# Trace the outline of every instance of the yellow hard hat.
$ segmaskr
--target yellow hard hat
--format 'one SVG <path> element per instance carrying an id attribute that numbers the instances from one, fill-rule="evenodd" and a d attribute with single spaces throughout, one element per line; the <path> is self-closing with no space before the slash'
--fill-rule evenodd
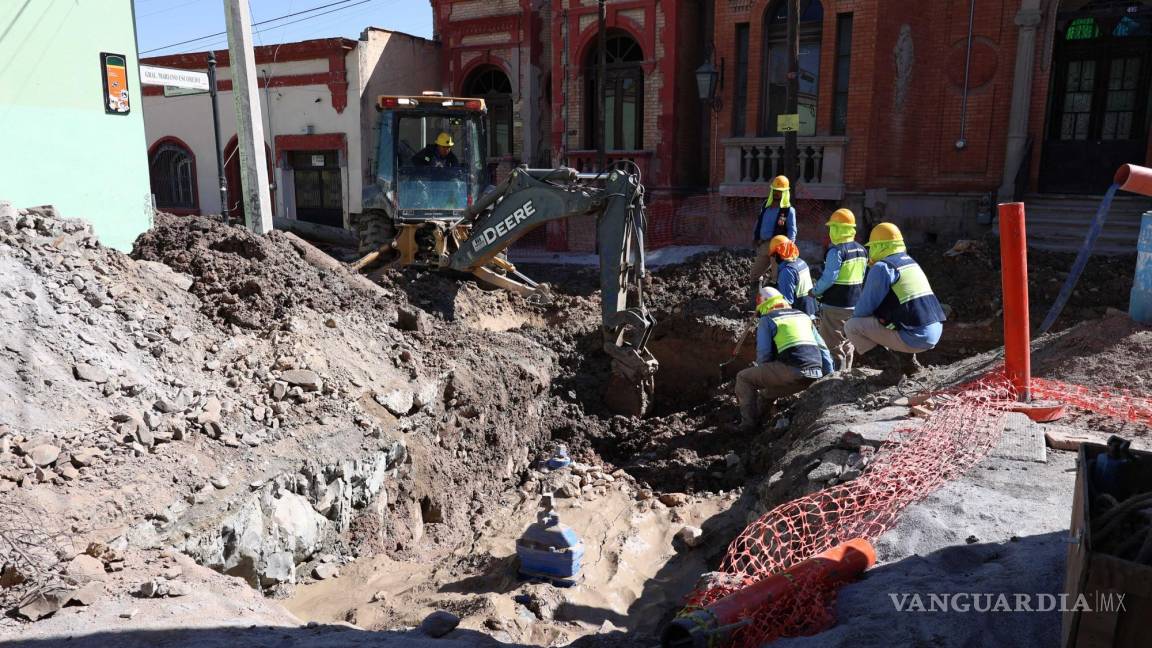
<path id="1" fill-rule="evenodd" d="M 837 224 L 854 225 L 857 223 L 853 212 L 846 208 L 840 208 L 833 212 L 826 224 L 827 225 Z"/>
<path id="2" fill-rule="evenodd" d="M 771 190 L 787 190 L 791 187 L 788 178 L 783 175 L 779 175 L 774 178 L 771 183 Z"/>
<path id="3" fill-rule="evenodd" d="M 898 227 L 891 223 L 884 222 L 874 227 L 871 231 L 867 245 L 881 244 L 892 242 L 903 242 L 903 237 Z"/>
<path id="4" fill-rule="evenodd" d="M 780 306 L 787 306 L 788 304 L 786 300 L 780 292 L 774 287 L 766 286 L 759 289 L 757 296 L 757 304 L 756 309 L 759 314 L 763 315 Z"/>
<path id="5" fill-rule="evenodd" d="M 435 138 L 435 145 L 443 147 L 453 147 L 454 143 L 451 135 L 446 132 L 442 132 Z"/>

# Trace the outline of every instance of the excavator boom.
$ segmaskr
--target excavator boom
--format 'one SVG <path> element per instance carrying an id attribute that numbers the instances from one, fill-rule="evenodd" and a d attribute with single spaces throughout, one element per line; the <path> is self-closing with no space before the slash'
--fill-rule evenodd
<path id="1" fill-rule="evenodd" d="M 520 274 L 500 255 L 516 240 L 549 221 L 584 215 L 597 216 L 597 248 L 600 260 L 601 310 L 605 352 L 613 359 L 613 382 L 606 391 L 606 404 L 620 414 L 643 415 L 650 404 L 658 362 L 646 348 L 655 322 L 643 301 L 645 211 L 640 176 L 617 168 L 602 174 L 579 174 L 571 169 L 531 169 L 521 166 L 496 188 L 483 196 L 467 213 L 471 226 L 449 259 L 449 268 L 472 273 L 490 283 L 528 295 L 536 291 L 536 284 Z"/>

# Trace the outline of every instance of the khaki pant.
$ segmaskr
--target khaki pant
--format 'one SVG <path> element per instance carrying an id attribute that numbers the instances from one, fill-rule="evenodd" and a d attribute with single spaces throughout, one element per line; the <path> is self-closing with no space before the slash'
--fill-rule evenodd
<path id="1" fill-rule="evenodd" d="M 866 353 L 879 345 L 893 351 L 912 354 L 924 352 L 930 348 L 915 348 L 910 346 L 902 339 L 897 331 L 886 327 L 875 317 L 850 318 L 845 325 L 845 330 L 848 340 L 858 353 Z"/>
<path id="2" fill-rule="evenodd" d="M 778 276 L 778 270 L 776 258 L 769 253 L 770 245 L 770 241 L 765 241 L 760 243 L 757 249 L 755 258 L 752 265 L 750 276 L 750 280 L 754 290 L 756 289 L 758 281 L 767 272 L 768 276 L 766 284 L 775 284 Z"/>
<path id="3" fill-rule="evenodd" d="M 763 395 L 766 399 L 773 400 L 800 392 L 812 384 L 815 379 L 804 376 L 800 369 L 778 362 L 771 362 L 763 365 L 746 368 L 736 376 L 735 391 L 738 401 L 743 422 L 750 423 L 757 421 L 759 417 L 759 396 Z"/>
<path id="4" fill-rule="evenodd" d="M 848 339 L 845 332 L 845 324 L 853 315 L 854 309 L 828 306 L 822 304 L 819 313 L 819 318 L 817 322 L 819 332 L 829 349 L 834 361 L 835 369 L 839 371 L 846 371 L 851 369 L 854 355 L 852 343 Z"/>

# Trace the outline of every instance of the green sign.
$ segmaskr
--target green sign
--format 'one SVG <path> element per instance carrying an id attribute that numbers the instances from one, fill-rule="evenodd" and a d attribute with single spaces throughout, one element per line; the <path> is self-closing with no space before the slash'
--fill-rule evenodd
<path id="1" fill-rule="evenodd" d="M 800 123 L 799 114 L 780 114 L 777 119 L 777 132 L 798 132 Z"/>
<path id="2" fill-rule="evenodd" d="M 1067 41 L 1080 40 L 1088 40 L 1100 37 L 1100 30 L 1094 18 L 1090 17 L 1073 19 L 1067 28 L 1065 37 Z"/>

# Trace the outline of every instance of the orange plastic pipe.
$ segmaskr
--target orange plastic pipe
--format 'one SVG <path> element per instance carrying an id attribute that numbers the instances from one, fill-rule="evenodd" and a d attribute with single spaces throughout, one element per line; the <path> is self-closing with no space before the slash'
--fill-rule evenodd
<path id="1" fill-rule="evenodd" d="M 1130 164 L 1124 164 L 1117 170 L 1114 179 L 1120 190 L 1152 197 L 1152 169 L 1146 167 Z"/>
<path id="2" fill-rule="evenodd" d="M 1025 210 L 1023 203 L 1004 203 L 999 205 L 999 220 L 1002 274 L 1003 318 L 1006 374 L 1016 390 L 1020 401 L 1031 401 L 1030 386 L 1030 331 Z"/>

